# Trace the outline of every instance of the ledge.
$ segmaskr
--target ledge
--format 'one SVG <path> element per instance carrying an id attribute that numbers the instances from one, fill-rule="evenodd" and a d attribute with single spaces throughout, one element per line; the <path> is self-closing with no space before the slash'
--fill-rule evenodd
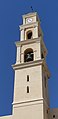
<path id="1" fill-rule="evenodd" d="M 14 102 L 11 104 L 15 107 L 23 106 L 32 105 L 39 104 L 43 104 L 43 98 L 38 99 L 29 100 L 22 102 L 24 101 L 20 102 Z"/>
<path id="2" fill-rule="evenodd" d="M 39 21 L 36 21 L 38 22 L 35 22 L 28 24 L 21 25 L 19 26 L 21 31 L 23 29 L 30 27 L 28 28 L 33 27 L 33 28 L 37 26 L 38 26 Z"/>
<path id="3" fill-rule="evenodd" d="M 19 101 L 17 102 L 13 102 L 12 104 L 14 108 L 17 107 L 25 106 L 29 105 L 33 105 L 44 104 L 49 108 L 49 103 L 47 106 L 47 103 L 44 98 L 40 98 L 36 99 L 24 101 L 20 101 L 22 102 Z"/>
<path id="4" fill-rule="evenodd" d="M 33 61 L 21 63 L 19 64 L 20 63 L 12 65 L 13 69 L 15 70 L 25 68 L 34 66 L 39 65 L 41 65 L 43 62 L 43 60 L 35 60 L 37 61 Z"/>
<path id="5" fill-rule="evenodd" d="M 23 18 L 34 17 L 32 16 L 37 16 L 37 12 L 31 12 L 33 13 L 29 13 L 21 16 L 23 16 Z"/>
<path id="6" fill-rule="evenodd" d="M 13 69 L 16 70 L 22 69 L 25 68 L 37 66 L 41 65 L 44 66 L 46 73 L 47 71 L 48 77 L 50 77 L 50 73 L 47 65 L 44 59 L 39 59 L 41 60 L 32 61 L 24 63 L 26 62 L 22 63 L 18 64 L 20 63 L 12 65 Z"/>
<path id="7" fill-rule="evenodd" d="M 29 40 L 19 41 L 15 42 L 15 43 L 17 47 L 28 44 L 33 43 L 40 42 L 41 41 L 41 37 L 37 38 L 34 38 Z"/>

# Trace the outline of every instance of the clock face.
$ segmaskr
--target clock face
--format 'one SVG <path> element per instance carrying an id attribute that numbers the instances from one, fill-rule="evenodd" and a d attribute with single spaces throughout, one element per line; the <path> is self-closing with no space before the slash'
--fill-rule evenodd
<path id="1" fill-rule="evenodd" d="M 31 21 L 32 23 L 32 18 L 30 18 L 26 20 L 30 23 Z"/>

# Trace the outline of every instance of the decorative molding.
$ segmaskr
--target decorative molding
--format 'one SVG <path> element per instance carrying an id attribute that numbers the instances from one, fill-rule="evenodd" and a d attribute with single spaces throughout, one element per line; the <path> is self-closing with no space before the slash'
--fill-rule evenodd
<path id="1" fill-rule="evenodd" d="M 17 70 L 25 68 L 37 66 L 41 65 L 44 66 L 49 77 L 50 77 L 50 73 L 47 65 L 44 59 L 44 58 L 39 60 L 27 62 L 22 63 L 18 63 L 13 65 L 12 66 L 14 70 Z"/>
<path id="2" fill-rule="evenodd" d="M 37 26 L 38 26 L 38 21 L 33 23 L 22 25 L 19 26 L 21 31 L 22 28 L 23 29 L 32 27 Z"/>
<path id="3" fill-rule="evenodd" d="M 39 98 L 41 99 L 28 100 L 23 102 L 14 102 L 11 104 L 15 107 L 22 106 L 32 105 L 39 104 L 43 104 L 43 98 Z"/>
<path id="4" fill-rule="evenodd" d="M 33 12 L 35 13 L 29 13 L 25 15 L 22 15 L 23 18 L 26 18 L 30 17 L 37 16 L 37 12 Z"/>
<path id="5" fill-rule="evenodd" d="M 34 38 L 29 40 L 19 41 L 15 42 L 15 43 L 17 47 L 28 44 L 33 43 L 40 42 L 41 41 L 41 37 L 37 37 L 39 38 Z"/>

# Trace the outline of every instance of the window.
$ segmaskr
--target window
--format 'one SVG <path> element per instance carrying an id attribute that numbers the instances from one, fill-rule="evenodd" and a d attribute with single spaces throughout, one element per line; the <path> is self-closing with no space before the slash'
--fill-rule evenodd
<path id="1" fill-rule="evenodd" d="M 27 82 L 29 82 L 29 75 L 27 75 Z"/>
<path id="2" fill-rule="evenodd" d="M 27 93 L 29 93 L 29 86 L 27 86 Z"/>
<path id="3" fill-rule="evenodd" d="M 28 31 L 27 34 L 27 39 L 31 39 L 32 37 L 32 31 Z"/>
<path id="4" fill-rule="evenodd" d="M 53 118 L 55 118 L 55 115 L 53 115 Z"/>

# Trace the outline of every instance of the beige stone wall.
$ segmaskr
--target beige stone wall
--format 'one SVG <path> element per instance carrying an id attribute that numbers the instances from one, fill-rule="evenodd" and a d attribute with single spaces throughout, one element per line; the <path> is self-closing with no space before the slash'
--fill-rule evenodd
<path id="1" fill-rule="evenodd" d="M 28 103 L 24 105 L 16 105 L 14 108 L 14 112 L 13 119 L 43 119 L 43 106 L 42 101 L 38 101 L 40 102 L 35 102 L 31 103 L 33 102 L 29 103 Z"/>
<path id="2" fill-rule="evenodd" d="M 15 71 L 15 79 L 14 94 L 14 102 L 20 102 L 30 100 L 38 99 L 42 98 L 42 67 L 40 64 L 39 66 L 35 66 L 31 68 L 32 67 L 29 67 L 18 70 Z M 30 93 L 27 94 L 27 86 L 29 86 Z M 27 75 L 29 75 L 29 82 L 27 82 Z"/>

